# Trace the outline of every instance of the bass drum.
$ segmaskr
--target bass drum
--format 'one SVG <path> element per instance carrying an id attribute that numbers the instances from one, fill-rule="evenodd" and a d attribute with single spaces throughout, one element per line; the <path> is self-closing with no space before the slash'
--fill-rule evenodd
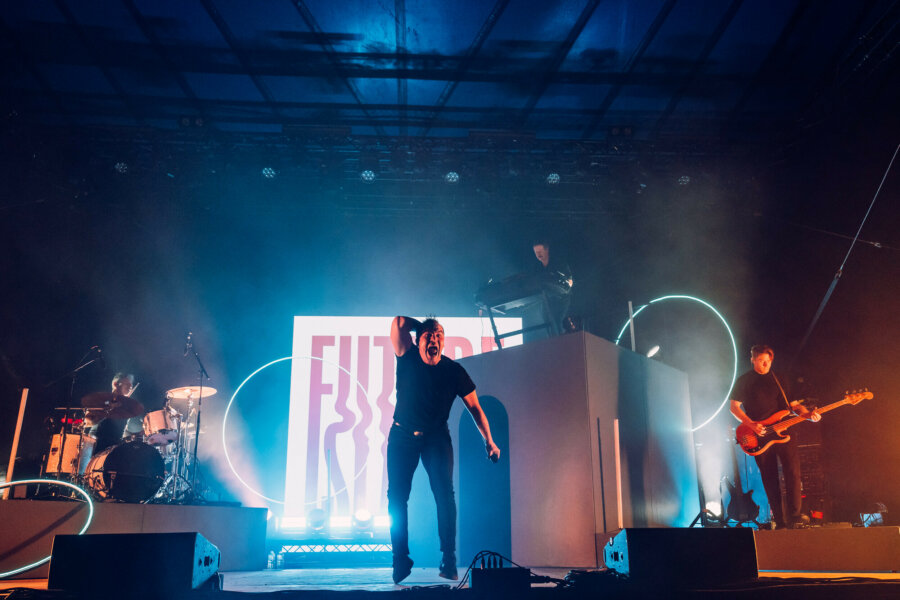
<path id="1" fill-rule="evenodd" d="M 164 480 L 164 461 L 156 449 L 141 442 L 133 441 L 111 447 L 94 456 L 88 464 L 86 472 L 87 485 L 101 498 L 136 503 L 148 500 L 159 490 Z"/>

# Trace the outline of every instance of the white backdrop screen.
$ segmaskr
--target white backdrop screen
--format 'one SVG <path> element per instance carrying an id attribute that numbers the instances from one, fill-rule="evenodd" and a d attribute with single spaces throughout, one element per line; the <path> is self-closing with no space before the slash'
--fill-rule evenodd
<path id="1" fill-rule="evenodd" d="M 303 517 L 312 507 L 322 507 L 326 498 L 331 497 L 331 515 L 347 517 L 364 508 L 374 515 L 386 515 L 386 445 L 395 403 L 395 358 L 389 335 L 392 317 L 316 317 L 296 316 L 294 320 L 285 491 L 285 517 Z M 495 346 L 489 320 L 474 318 L 440 318 L 445 330 L 445 356 L 456 359 L 493 350 Z M 500 334 L 521 329 L 521 318 L 495 319 Z M 521 344 L 521 334 L 503 340 L 504 348 Z"/>

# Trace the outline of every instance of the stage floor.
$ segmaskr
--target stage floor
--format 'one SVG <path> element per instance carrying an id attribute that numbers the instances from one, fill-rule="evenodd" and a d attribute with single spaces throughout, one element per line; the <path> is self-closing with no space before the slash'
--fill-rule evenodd
<path id="1" fill-rule="evenodd" d="M 316 591 L 349 592 L 354 591 L 385 592 L 416 588 L 454 588 L 458 582 L 445 580 L 439 577 L 437 568 L 416 568 L 402 585 L 395 585 L 391 580 L 391 568 L 307 569 L 287 569 L 223 573 L 223 591 L 252 594 L 272 592 L 305 592 Z M 778 571 L 759 571 L 760 585 L 764 586 L 778 583 L 794 586 L 808 594 L 811 584 L 820 589 L 834 589 L 828 584 L 839 585 L 845 582 L 879 581 L 891 585 L 896 596 L 900 598 L 900 573 L 871 572 L 867 573 Z M 19 588 L 47 590 L 47 579 L 14 580 L 0 580 L 0 590 Z M 560 568 L 533 568 L 531 573 L 563 580 L 569 569 Z M 554 584 L 542 584 L 534 587 L 552 588 Z M 870 598 L 882 596 L 867 593 L 864 597 Z M 856 597 L 852 594 L 845 597 Z"/>

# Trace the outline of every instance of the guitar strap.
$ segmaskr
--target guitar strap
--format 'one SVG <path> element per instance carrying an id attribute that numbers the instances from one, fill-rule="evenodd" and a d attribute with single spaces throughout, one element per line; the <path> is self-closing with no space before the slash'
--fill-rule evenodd
<path id="1" fill-rule="evenodd" d="M 771 374 L 777 385 L 786 404 L 788 410 L 793 413 L 794 412 L 783 388 L 774 372 L 770 371 Z"/>

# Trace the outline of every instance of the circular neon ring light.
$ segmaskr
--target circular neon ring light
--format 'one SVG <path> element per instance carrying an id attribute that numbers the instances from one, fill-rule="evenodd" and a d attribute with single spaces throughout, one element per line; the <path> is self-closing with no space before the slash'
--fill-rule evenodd
<path id="1" fill-rule="evenodd" d="M 29 479 L 2 483 L 0 489 L 8 488 L 21 485 L 47 483 L 53 485 L 58 485 L 70 488 L 74 490 L 85 498 L 88 504 L 89 510 L 87 519 L 84 525 L 77 535 L 81 535 L 85 533 L 92 521 L 94 513 L 94 505 L 90 496 L 85 490 L 78 486 L 67 482 L 49 479 Z M 49 561 L 52 556 L 48 555 L 40 560 L 25 566 L 5 572 L 0 573 L 0 580 L 35 568 Z"/>
<path id="2" fill-rule="evenodd" d="M 733 348 L 734 363 L 732 379 L 722 403 L 714 413 L 701 424 L 691 429 L 693 433 L 708 424 L 719 414 L 729 401 L 730 395 L 736 380 L 738 365 L 738 353 L 736 343 L 732 331 L 724 317 L 717 309 L 707 302 L 699 298 L 687 295 L 667 295 L 650 301 L 649 303 L 641 306 L 632 314 L 632 320 L 646 308 L 653 304 L 668 300 L 690 300 L 701 304 L 711 310 L 723 324 L 727 332 Z M 626 320 L 618 334 L 614 344 L 618 345 L 621 339 L 629 325 L 630 320 Z"/>
<path id="3" fill-rule="evenodd" d="M 301 359 L 317 360 L 336 367 L 347 374 L 357 384 L 368 404 L 368 397 L 365 389 L 354 375 L 341 365 L 318 357 L 300 356 L 287 356 L 270 362 L 260 367 L 247 376 L 236 389 L 228 403 L 224 415 L 222 425 L 222 442 L 226 460 L 232 472 L 242 485 L 255 495 L 268 501 L 283 505 L 285 501 L 266 496 L 254 488 L 242 478 L 233 464 L 228 453 L 228 446 L 225 434 L 228 415 L 235 400 L 242 387 L 261 371 L 277 363 L 296 358 Z M 364 463 L 357 474 L 353 477 L 354 481 L 365 470 L 366 463 Z M 340 490 L 335 491 L 330 497 L 333 497 L 344 490 L 346 486 Z M 311 504 L 315 502 L 307 502 Z"/>

